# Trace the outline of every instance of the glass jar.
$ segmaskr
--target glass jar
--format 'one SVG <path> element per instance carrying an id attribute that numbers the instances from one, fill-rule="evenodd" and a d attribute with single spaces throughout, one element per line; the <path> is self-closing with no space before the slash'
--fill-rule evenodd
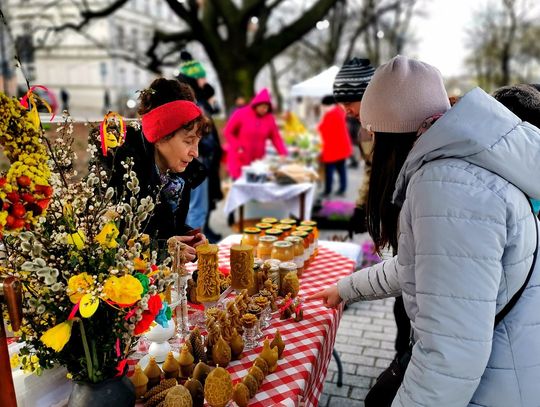
<path id="1" fill-rule="evenodd" d="M 297 220 L 292 218 L 291 218 L 280 219 L 279 223 L 282 224 L 290 225 L 293 232 L 295 229 L 297 224 Z"/>
<path id="2" fill-rule="evenodd" d="M 243 231 L 243 235 L 241 240 L 241 244 L 251 246 L 253 249 L 254 256 L 256 256 L 256 250 L 259 242 L 260 230 L 259 228 L 255 227 L 246 227 Z"/>
<path id="3" fill-rule="evenodd" d="M 262 218 L 261 221 L 263 223 L 268 223 L 272 225 L 273 225 L 279 222 L 278 221 L 277 218 L 269 217 L 264 217 L 266 218 Z"/>
<path id="4" fill-rule="evenodd" d="M 278 240 L 282 240 L 283 231 L 280 229 L 275 228 L 271 228 L 271 229 L 266 230 L 266 235 L 269 236 L 275 236 Z"/>
<path id="5" fill-rule="evenodd" d="M 288 236 L 289 238 L 291 231 L 292 233 L 292 227 L 291 225 L 283 224 L 278 224 L 274 227 L 283 231 L 282 238 L 284 241 Z"/>
<path id="6" fill-rule="evenodd" d="M 282 262 L 280 265 L 280 292 L 279 292 L 281 296 L 285 296 L 287 294 L 282 291 L 283 285 L 283 281 L 286 275 L 290 273 L 297 273 L 297 268 L 295 263 L 293 262 Z"/>
<path id="7" fill-rule="evenodd" d="M 256 257 L 263 260 L 267 260 L 271 258 L 271 255 L 273 247 L 273 243 L 277 241 L 277 237 L 268 235 L 266 236 L 260 236 L 259 241 L 257 248 L 257 252 Z"/>
<path id="8" fill-rule="evenodd" d="M 319 231 L 317 226 L 317 222 L 312 220 L 305 220 L 300 223 L 300 226 L 309 226 L 313 228 L 314 238 L 314 256 L 318 256 L 318 249 Z"/>
<path id="9" fill-rule="evenodd" d="M 309 235 L 307 232 L 298 230 L 294 232 L 290 235 L 299 237 L 303 240 L 304 250 L 303 259 L 304 257 L 304 265 L 303 270 L 306 270 L 310 262 L 309 249 Z"/>
<path id="10" fill-rule="evenodd" d="M 296 236 L 290 236 L 285 239 L 285 241 L 289 241 L 293 243 L 294 261 L 297 266 L 297 273 L 299 278 L 301 277 L 303 272 L 304 266 L 304 241 L 302 237 Z"/>
<path id="11" fill-rule="evenodd" d="M 255 224 L 255 227 L 259 228 L 261 231 L 261 232 L 260 236 L 264 236 L 266 234 L 266 230 L 270 229 L 272 228 L 272 224 L 260 222 L 260 223 Z"/>
<path id="12" fill-rule="evenodd" d="M 313 228 L 310 226 L 299 226 L 298 228 L 297 226 L 297 231 L 304 231 L 308 233 L 309 247 L 309 254 L 310 262 L 313 260 L 314 256 L 314 248 L 315 250 L 314 237 Z"/>
<path id="13" fill-rule="evenodd" d="M 273 243 L 273 248 L 271 254 L 271 259 L 276 259 L 282 262 L 290 262 L 294 260 L 294 255 L 293 246 L 291 242 L 281 241 L 277 241 Z"/>

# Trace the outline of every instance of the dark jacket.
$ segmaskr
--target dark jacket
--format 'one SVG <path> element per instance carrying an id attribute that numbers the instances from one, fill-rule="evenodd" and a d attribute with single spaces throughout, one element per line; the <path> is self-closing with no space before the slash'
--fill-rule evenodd
<path id="1" fill-rule="evenodd" d="M 183 235 L 192 228 L 185 223 L 186 218 L 189 208 L 191 190 L 200 185 L 206 177 L 206 170 L 203 164 L 197 160 L 193 160 L 182 174 L 171 174 L 171 177 L 180 177 L 186 182 L 180 196 L 179 204 L 174 213 L 172 208 L 161 192 L 163 186 L 154 160 L 154 146 L 146 141 L 140 130 L 136 130 L 131 126 L 127 126 L 126 142 L 117 149 L 114 155 L 109 154 L 104 160 L 112 173 L 111 184 L 115 189 L 117 200 L 121 197 L 124 191 L 125 180 L 123 178 L 125 170 L 121 163 L 132 157 L 134 164 L 133 169 L 137 175 L 140 188 L 139 199 L 150 195 L 156 204 L 156 197 L 160 196 L 153 213 L 146 226 L 144 232 L 149 234 L 153 240 L 165 240 L 176 235 Z"/>

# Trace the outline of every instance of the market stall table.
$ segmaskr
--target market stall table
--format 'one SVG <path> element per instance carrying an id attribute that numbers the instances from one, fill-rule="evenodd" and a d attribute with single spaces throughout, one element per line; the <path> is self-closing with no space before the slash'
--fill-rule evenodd
<path id="1" fill-rule="evenodd" d="M 326 309 L 320 301 L 304 302 L 304 319 L 298 323 L 293 319 L 279 320 L 279 314 L 274 314 L 271 326 L 262 332 L 271 337 L 278 328 L 286 346 L 282 359 L 278 361 L 277 371 L 268 375 L 256 395 L 251 400 L 249 405 L 254 407 L 279 406 L 298 406 L 302 400 L 305 406 L 317 406 L 326 376 L 329 362 L 331 358 L 338 326 L 343 310 L 341 306 L 335 309 Z M 303 298 L 313 294 L 334 283 L 340 278 L 349 274 L 354 270 L 356 262 L 325 247 L 320 247 L 319 254 L 302 275 L 299 295 Z M 244 376 L 262 349 L 262 345 L 245 353 L 241 360 L 231 362 L 227 368 L 234 382 Z M 220 244 L 219 257 L 220 267 L 227 268 L 229 264 L 229 254 L 230 244 Z"/>
<path id="2" fill-rule="evenodd" d="M 318 301 L 304 303 L 304 320 L 297 322 L 293 319 L 279 320 L 279 314 L 273 314 L 271 326 L 262 332 L 272 338 L 276 329 L 279 329 L 286 346 L 283 357 L 278 363 L 278 369 L 273 373 L 268 375 L 257 393 L 250 401 L 250 406 L 256 407 L 279 406 L 298 406 L 302 402 L 307 406 L 316 406 L 322 390 L 333 349 L 336 335 L 343 308 L 327 309 Z M 301 279 L 300 296 L 304 298 L 334 283 L 340 278 L 349 274 L 354 270 L 355 265 L 354 261 L 322 246 L 317 257 L 305 271 Z M 67 400 L 66 385 L 71 387 L 65 379 L 65 374 L 62 370 L 61 377 L 56 376 L 55 380 L 62 388 L 64 395 L 64 402 L 58 403 L 59 397 L 55 388 L 43 387 L 46 382 L 37 377 L 34 384 L 41 393 L 40 401 L 51 400 L 50 404 L 41 403 L 44 407 L 52 405 L 63 406 Z M 227 368 L 234 382 L 246 375 L 254 360 L 262 349 L 262 339 L 261 346 L 245 352 L 241 360 L 231 362 Z M 220 267 L 227 268 L 229 264 L 229 254 L 230 244 L 221 244 L 219 254 Z M 33 389 L 26 387 L 27 397 L 32 398 Z M 192 271 L 197 264 L 188 264 Z M 230 240 L 236 241 L 237 235 Z M 31 405 L 24 402 L 20 405 Z M 19 384 L 19 389 L 24 387 Z M 34 377 L 29 375 L 27 379 Z M 51 393 L 48 398 L 47 392 Z"/>
<path id="3" fill-rule="evenodd" d="M 310 182 L 283 185 L 272 182 L 256 183 L 258 182 L 249 182 L 243 177 L 233 183 L 227 197 L 224 208 L 225 215 L 227 215 L 239 208 L 239 228 L 243 231 L 244 221 L 244 205 L 251 201 L 264 202 L 275 202 L 280 204 L 296 217 L 300 219 L 310 219 L 314 196 L 315 188 L 315 184 Z"/>

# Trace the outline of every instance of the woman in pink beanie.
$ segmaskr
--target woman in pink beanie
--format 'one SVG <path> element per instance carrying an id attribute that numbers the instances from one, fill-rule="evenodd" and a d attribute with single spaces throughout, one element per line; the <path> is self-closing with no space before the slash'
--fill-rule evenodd
<path id="1" fill-rule="evenodd" d="M 362 124 L 376 134 L 368 202 L 368 229 L 379 251 L 388 245 L 398 253 L 395 257 L 339 280 L 337 284 L 309 298 L 321 298 L 326 306 L 333 307 L 344 301 L 371 300 L 401 295 L 412 326 L 412 347 L 410 360 L 398 360 L 390 372 L 384 372 L 375 386 L 391 377 L 403 378 L 393 391 L 389 387 L 386 400 L 366 398 L 366 406 L 534 406 L 540 399 L 540 344 L 540 266 L 535 266 L 538 247 L 538 223 L 527 197 L 540 198 L 540 130 L 519 118 L 478 87 L 470 91 L 451 108 L 439 71 L 428 64 L 399 55 L 377 69 L 364 95 L 361 107 Z"/>

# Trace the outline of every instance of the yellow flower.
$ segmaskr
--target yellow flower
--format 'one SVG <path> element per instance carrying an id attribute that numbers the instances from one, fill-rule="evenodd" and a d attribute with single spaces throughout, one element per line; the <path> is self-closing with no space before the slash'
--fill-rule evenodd
<path id="1" fill-rule="evenodd" d="M 72 325 L 72 321 L 66 321 L 59 324 L 48 330 L 42 335 L 40 339 L 42 343 L 58 352 L 61 351 L 66 344 L 70 340 Z"/>
<path id="2" fill-rule="evenodd" d="M 146 246 L 150 244 L 150 236 L 147 234 L 143 234 L 140 236 L 140 240 L 142 244 Z"/>
<path id="3" fill-rule="evenodd" d="M 118 246 L 118 242 L 115 239 L 119 236 L 119 231 L 116 226 L 114 222 L 110 222 L 105 224 L 103 228 L 99 234 L 94 238 L 98 243 L 104 247 L 109 248 L 115 248 Z"/>
<path id="4" fill-rule="evenodd" d="M 130 275 L 126 275 L 119 278 L 115 276 L 112 276 L 107 279 L 103 287 L 103 292 L 107 298 L 116 303 L 122 305 L 130 305 L 141 299 L 141 296 L 143 292 L 143 287 L 138 279 Z"/>
<path id="5" fill-rule="evenodd" d="M 85 272 L 71 277 L 68 281 L 68 287 L 66 291 L 69 297 L 71 302 L 75 304 L 78 303 L 82 296 L 84 295 L 93 288 L 93 281 L 92 277 Z"/>
<path id="6" fill-rule="evenodd" d="M 84 233 L 83 231 L 79 229 L 78 231 L 67 236 L 67 243 L 73 245 L 79 250 L 83 249 L 85 245 L 86 238 Z"/>
<path id="7" fill-rule="evenodd" d="M 140 271 L 146 271 L 148 264 L 147 266 L 147 262 L 140 258 L 135 258 L 134 261 L 133 265 L 135 270 Z"/>
<path id="8" fill-rule="evenodd" d="M 16 353 L 15 354 L 14 353 L 10 359 L 10 364 L 12 369 L 13 369 L 19 366 L 21 362 L 20 361 L 19 355 L 20 354 Z"/>

